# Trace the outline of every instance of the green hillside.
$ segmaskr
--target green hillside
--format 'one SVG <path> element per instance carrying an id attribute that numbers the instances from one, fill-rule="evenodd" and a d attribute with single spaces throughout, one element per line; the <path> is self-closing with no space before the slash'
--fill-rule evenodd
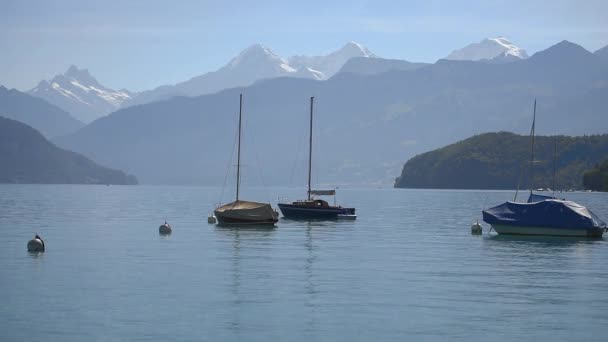
<path id="1" fill-rule="evenodd" d="M 416 156 L 407 161 L 395 183 L 396 188 L 434 188 L 457 189 L 514 189 L 520 181 L 520 188 L 553 188 L 554 146 L 556 151 L 555 157 L 556 170 L 555 185 L 557 189 L 583 188 L 583 174 L 608 157 L 608 134 L 575 137 L 561 136 L 536 136 L 535 155 L 531 180 L 530 173 L 530 137 L 504 132 L 477 135 L 448 146 Z"/>
<path id="2" fill-rule="evenodd" d="M 597 165 L 591 170 L 584 173 L 583 178 L 583 184 L 585 189 L 597 191 L 608 191 L 608 159 L 606 159 L 601 164 Z"/>
<path id="3" fill-rule="evenodd" d="M 55 184 L 137 184 L 135 177 L 128 175 L 123 172 L 102 167 L 85 157 L 76 153 L 58 148 L 47 140 L 36 130 L 20 122 L 0 117 L 0 157 L 2 161 L 0 168 L 0 183 L 32 183 Z"/>

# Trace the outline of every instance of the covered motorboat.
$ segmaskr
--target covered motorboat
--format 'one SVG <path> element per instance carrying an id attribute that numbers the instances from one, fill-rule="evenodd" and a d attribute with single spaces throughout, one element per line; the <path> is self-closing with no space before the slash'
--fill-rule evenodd
<path id="1" fill-rule="evenodd" d="M 553 196 L 534 194 L 530 183 L 530 194 L 526 203 L 516 202 L 519 188 L 518 184 L 513 203 L 509 201 L 489 209 L 482 211 L 483 221 L 489 224 L 499 234 L 534 235 L 589 237 L 601 237 L 607 225 L 587 208 L 575 202 L 558 199 Z M 530 133 L 531 142 L 530 146 L 529 175 L 530 180 L 534 179 L 533 175 L 535 131 L 536 111 L 536 101 L 535 99 L 532 125 Z M 554 142 L 553 187 L 555 190 L 556 166 L 555 157 L 558 143 Z"/>
<path id="2" fill-rule="evenodd" d="M 533 235 L 570 236 L 587 237 L 601 237 L 606 227 L 606 223 L 602 221 L 599 217 L 585 207 L 575 202 L 556 199 L 543 199 L 539 201 L 526 203 L 508 202 L 483 211 L 483 220 L 492 226 L 495 231 L 500 234 Z"/>
<path id="3" fill-rule="evenodd" d="M 239 224 L 237 225 L 250 224 L 256 225 L 265 224 L 274 224 L 278 222 L 278 213 L 272 208 L 270 204 L 250 201 L 237 200 L 231 203 L 219 207 L 214 210 L 214 214 L 217 219 L 219 225 Z"/>

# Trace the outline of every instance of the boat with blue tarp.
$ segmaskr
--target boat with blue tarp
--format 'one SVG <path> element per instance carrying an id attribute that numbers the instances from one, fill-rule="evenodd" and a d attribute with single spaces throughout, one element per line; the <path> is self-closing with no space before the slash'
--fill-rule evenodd
<path id="1" fill-rule="evenodd" d="M 606 223 L 584 206 L 572 201 L 550 198 L 539 199 L 539 195 L 531 194 L 527 203 L 507 202 L 483 211 L 483 220 L 492 226 L 495 231 L 500 234 L 533 235 L 572 236 L 587 237 L 601 237 L 606 227 Z"/>
<path id="2" fill-rule="evenodd" d="M 483 221 L 489 224 L 499 234 L 530 235 L 565 236 L 588 237 L 601 237 L 606 229 L 606 223 L 586 207 L 575 202 L 551 196 L 536 194 L 531 189 L 527 202 L 517 202 L 517 190 L 513 201 L 508 201 L 499 205 L 482 211 Z M 530 179 L 532 172 L 532 166 L 534 162 L 534 134 L 536 110 L 536 100 L 534 106 L 534 117 L 530 134 L 531 140 Z M 554 161 L 554 183 L 555 181 L 555 159 Z"/>

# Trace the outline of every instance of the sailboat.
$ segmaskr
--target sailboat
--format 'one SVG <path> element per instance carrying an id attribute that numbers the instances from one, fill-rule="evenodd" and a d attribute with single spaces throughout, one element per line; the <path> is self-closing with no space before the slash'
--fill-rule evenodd
<path id="1" fill-rule="evenodd" d="M 497 206 L 482 211 L 483 221 L 489 224 L 499 234 L 533 235 L 592 237 L 601 237 L 607 224 L 587 208 L 575 202 L 556 198 L 552 196 L 534 194 L 531 189 L 526 203 L 516 202 L 518 189 L 513 202 L 509 201 Z M 532 179 L 534 156 L 536 99 L 534 105 L 534 116 L 530 134 L 531 140 L 531 157 L 528 176 Z"/>
<path id="2" fill-rule="evenodd" d="M 251 201 L 244 201 L 239 198 L 240 182 L 241 126 L 242 128 L 242 94 L 240 94 L 239 113 L 238 136 L 237 163 L 236 190 L 236 198 L 233 202 L 220 206 L 213 211 L 219 225 L 273 225 L 278 222 L 278 212 L 272 208 L 270 204 Z"/>
<path id="3" fill-rule="evenodd" d="M 312 140 L 313 118 L 313 113 L 314 97 L 310 97 L 310 121 L 309 144 L 308 177 L 308 188 L 306 200 L 300 200 L 290 203 L 279 203 L 278 207 L 285 218 L 290 219 L 345 219 L 352 220 L 356 219 L 355 208 L 347 208 L 335 205 L 330 205 L 327 201 L 314 197 L 317 196 L 334 196 L 335 200 L 336 189 L 324 190 L 312 190 L 311 185 L 312 157 Z"/>

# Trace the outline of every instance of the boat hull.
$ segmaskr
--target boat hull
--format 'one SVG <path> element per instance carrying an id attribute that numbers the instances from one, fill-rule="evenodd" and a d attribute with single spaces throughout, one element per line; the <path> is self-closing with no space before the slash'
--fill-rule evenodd
<path id="1" fill-rule="evenodd" d="M 278 218 L 266 218 L 262 219 L 258 218 L 238 218 L 227 216 L 222 213 L 218 212 L 214 212 L 218 225 L 273 225 L 278 222 Z"/>
<path id="2" fill-rule="evenodd" d="M 279 203 L 278 206 L 283 216 L 288 219 L 310 219 L 314 220 L 316 219 L 323 220 L 321 219 L 331 220 L 338 219 L 340 215 L 344 215 L 349 213 L 348 210 L 352 210 L 353 214 L 355 210 L 351 208 L 331 207 L 316 207 L 318 208 L 298 205 L 290 204 Z"/>
<path id="3" fill-rule="evenodd" d="M 549 236 L 560 236 L 583 237 L 602 237 L 604 230 L 603 228 L 593 228 L 589 229 L 585 228 L 558 228 L 550 227 L 528 226 L 518 226 L 499 224 L 492 224 L 491 226 L 498 234 L 509 235 L 526 235 Z"/>

